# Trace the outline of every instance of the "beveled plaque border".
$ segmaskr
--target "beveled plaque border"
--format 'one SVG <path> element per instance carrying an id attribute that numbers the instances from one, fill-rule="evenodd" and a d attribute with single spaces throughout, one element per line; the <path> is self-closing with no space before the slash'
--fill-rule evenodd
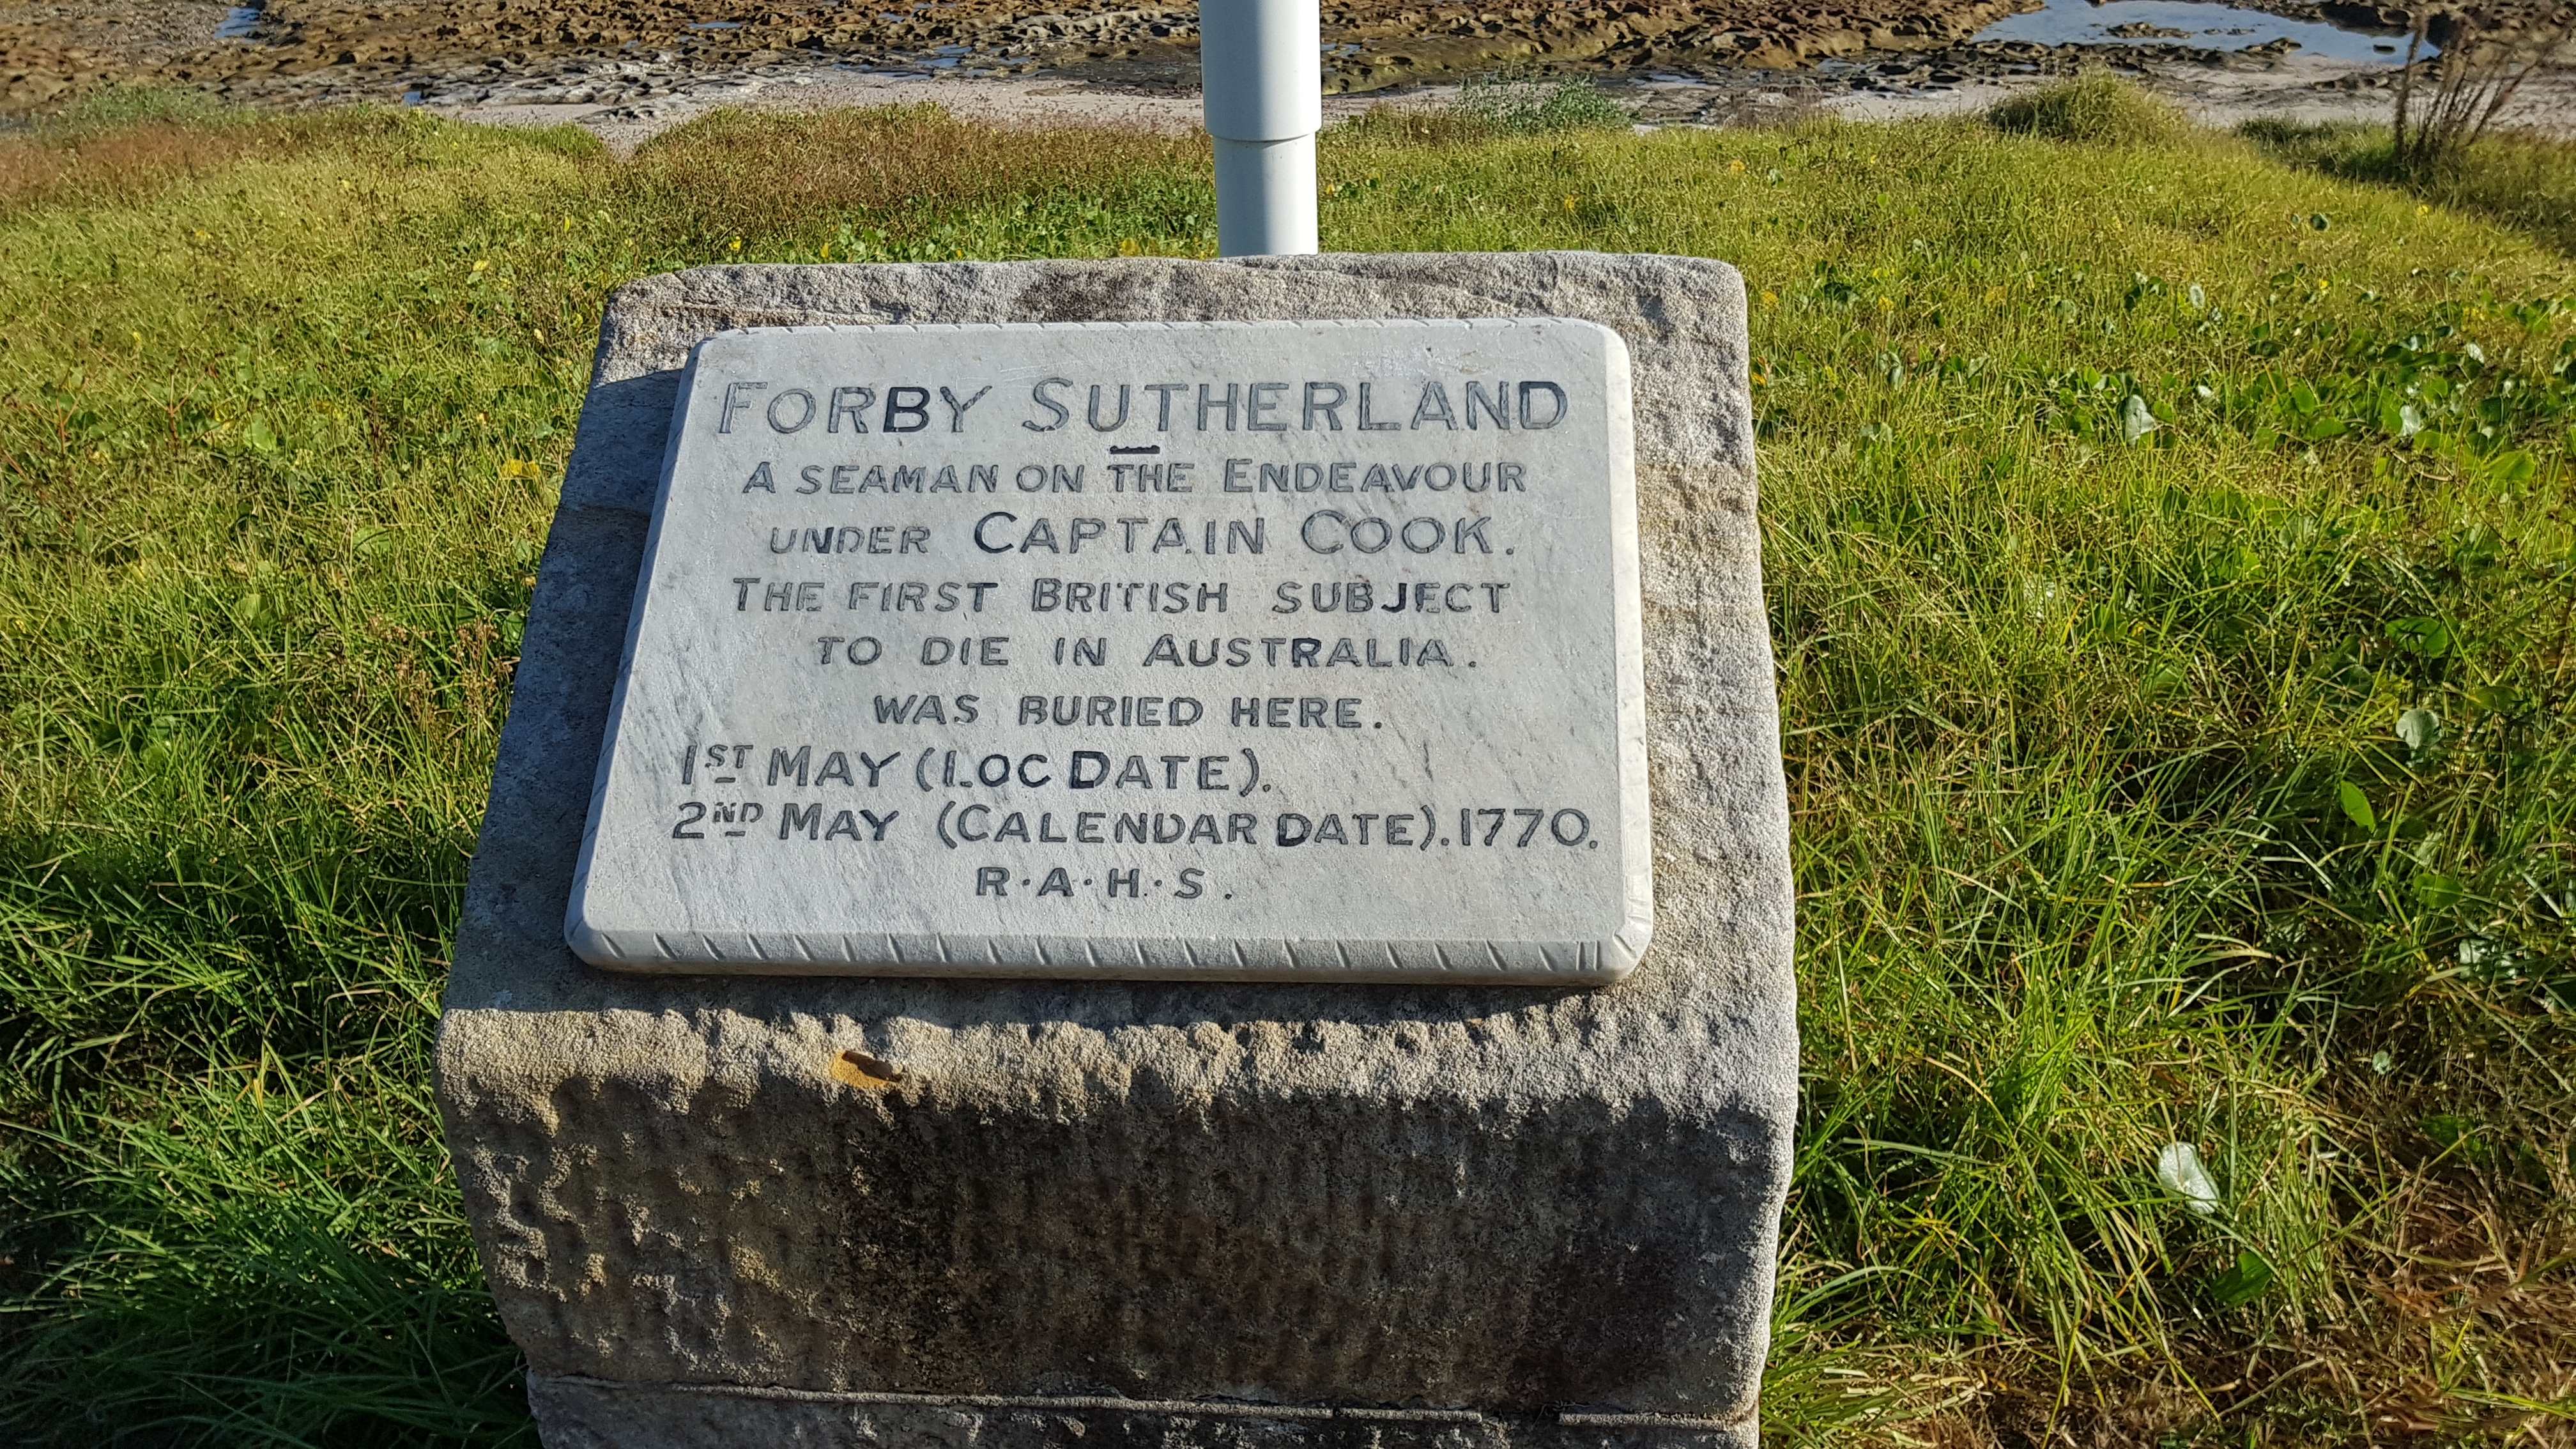
<path id="1" fill-rule="evenodd" d="M 1615 330 L 1581 317 L 1511 317 L 832 324 L 728 328 L 693 343 L 677 390 L 565 917 L 564 943 L 584 962 L 600 969 L 640 974 L 1028 978 L 1596 986 L 1617 982 L 1635 969 L 1651 944 L 1654 926 L 1652 831 L 1646 758 L 1641 576 L 1639 558 L 1633 364 L 1626 342 Z M 920 334 L 1312 330 L 1322 328 L 1497 330 L 1529 322 L 1583 328 L 1602 333 L 1612 362 L 1608 382 L 1616 751 L 1624 916 L 1618 929 L 1600 939 L 1486 941 L 1430 939 L 1163 937 L 956 933 L 846 933 L 597 929 L 583 916 L 593 853 L 611 772 L 699 360 L 709 343 L 732 336 L 788 334 Z"/>

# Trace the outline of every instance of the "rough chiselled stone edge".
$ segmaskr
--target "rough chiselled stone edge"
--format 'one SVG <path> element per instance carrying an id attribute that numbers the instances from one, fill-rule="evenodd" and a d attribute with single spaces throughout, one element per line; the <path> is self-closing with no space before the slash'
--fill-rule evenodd
<path id="1" fill-rule="evenodd" d="M 755 1386 L 626 1382 L 575 1375 L 529 1375 L 528 1394 L 550 1449 L 727 1449 L 751 1441 L 896 1449 L 952 1449 L 966 1443 L 989 1449 L 1055 1446 L 1059 1449 L 1167 1449 L 1175 1443 L 1219 1449 L 1556 1449 L 1758 1449 L 1758 1421 L 1752 1413 L 1734 1419 L 1581 1411 L 1519 1417 L 1458 1410 L 1129 1399 L 1094 1395 L 1030 1396 L 822 1392 Z"/>
<path id="2" fill-rule="evenodd" d="M 862 965 L 868 975 L 910 976 L 974 975 L 1024 978 L 1228 980 L 1319 979 L 1358 983 L 1521 982 L 1546 985 L 1593 985 L 1617 981 L 1634 969 L 1652 923 L 1650 915 L 1625 923 L 1620 934 L 1603 940 L 1558 942 L 1051 937 L 968 935 L 794 936 L 785 944 L 765 941 L 755 933 L 703 932 L 687 936 L 599 931 L 573 922 L 567 936 L 574 952 L 595 965 L 624 972 L 699 974 L 730 969 L 761 974 L 836 975 Z"/>
<path id="3" fill-rule="evenodd" d="M 818 323 L 729 328 L 710 333 L 695 346 L 724 338 L 757 333 L 873 335 L 890 332 L 983 333 L 1025 333 L 1079 331 L 1122 332 L 1181 332 L 1216 329 L 1299 331 L 1319 327 L 1499 329 L 1513 324 L 1537 322 L 1590 328 L 1604 334 L 1624 350 L 1625 342 L 1614 329 L 1581 317 L 1519 316 L 1492 316 L 1449 319 L 1407 317 L 1365 318 L 1170 320 L 1165 321 L 953 322 Z"/>

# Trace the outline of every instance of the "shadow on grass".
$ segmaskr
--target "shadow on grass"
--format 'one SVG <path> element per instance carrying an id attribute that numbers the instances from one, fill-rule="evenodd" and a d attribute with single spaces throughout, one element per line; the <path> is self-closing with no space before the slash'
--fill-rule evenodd
<path id="1" fill-rule="evenodd" d="M 2428 203 L 2467 213 L 2521 232 L 2563 256 L 2576 257 L 2576 144 L 2521 134 L 2491 136 L 2475 144 L 2455 162 L 2424 174 L 2410 175 L 2398 161 L 2390 131 L 2381 126 L 2260 120 L 2247 123 L 2240 132 L 2274 159 L 2347 180 L 2380 184 L 2410 192 Z"/>
<path id="2" fill-rule="evenodd" d="M 24 1444 L 87 1443 L 375 1445 L 390 1443 L 497 1446 L 534 1442 L 524 1398 L 523 1366 L 480 1283 L 437 1272 L 382 1245 L 353 1244 L 338 1224 L 271 1218 L 193 1240 L 138 1240 L 129 1251 L 157 1268 L 110 1302 L 48 1314 L 11 1345 L 9 1371 L 0 1381 L 12 1402 L 0 1422 L 14 1425 Z"/>
<path id="3" fill-rule="evenodd" d="M 165 836 L 160 856 L 110 849 L 67 860 L 29 832 L 0 832 L 0 1113 L 11 1141 L 0 1161 L 0 1439 L 21 1444 L 509 1444 L 530 1436 L 518 1357 L 479 1278 L 426 1084 L 439 962 L 457 894 L 452 849 L 432 831 L 380 841 L 374 858 L 347 839 L 235 841 L 227 851 Z"/>

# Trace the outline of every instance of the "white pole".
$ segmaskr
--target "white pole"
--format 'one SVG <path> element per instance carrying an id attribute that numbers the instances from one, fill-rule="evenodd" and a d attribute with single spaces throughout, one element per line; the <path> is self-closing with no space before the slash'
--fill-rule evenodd
<path id="1" fill-rule="evenodd" d="M 1321 123 L 1320 0 L 1202 0 L 1200 11 L 1204 125 L 1214 139 L 1220 255 L 1313 254 L 1319 250 L 1315 141 Z"/>

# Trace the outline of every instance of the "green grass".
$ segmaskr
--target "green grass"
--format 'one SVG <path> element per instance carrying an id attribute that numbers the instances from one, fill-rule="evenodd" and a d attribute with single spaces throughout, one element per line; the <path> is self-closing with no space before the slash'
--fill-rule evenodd
<path id="1" fill-rule="evenodd" d="M 1495 136 L 1629 129 L 1629 116 L 1585 77 L 1553 78 L 1529 72 L 1508 72 L 1467 80 L 1447 113 L 1462 133 Z"/>
<path id="2" fill-rule="evenodd" d="M 2128 146 L 2170 146 L 2186 135 L 2186 123 L 2172 107 L 2102 71 L 2068 81 L 2021 93 L 1994 106 L 1986 119 L 1999 131 L 2063 141 Z"/>
<path id="3" fill-rule="evenodd" d="M 2565 144 L 2510 133 L 2489 138 L 2418 177 L 2404 178 L 2389 131 L 2372 126 L 2256 121 L 2245 126 L 2245 134 L 2275 158 L 2346 179 L 2384 183 L 2410 179 L 2420 194 L 2419 205 L 2439 205 L 2483 217 L 2532 237 L 2564 256 L 2576 255 L 2576 172 Z"/>
<path id="4" fill-rule="evenodd" d="M 2115 147 L 1965 122 L 1784 132 L 1421 136 L 1379 122 L 1326 138 L 1325 240 L 1336 250 L 1594 248 L 1723 256 L 1752 286 L 1766 558 L 1796 823 L 1806 1100 L 1768 1431 L 1788 1440 L 2355 1442 L 2414 1425 L 2453 1440 L 2567 1433 L 2576 988 L 2576 524 L 2569 515 L 2571 285 L 2551 239 L 2238 139 L 2177 131 Z M 0 143 L 0 800 L 0 1428 L 29 1443 L 527 1442 L 513 1356 L 481 1291 L 425 1091 L 437 992 L 527 596 L 608 286 L 705 261 L 1208 253 L 1214 238 L 1203 151 L 1141 137 L 1002 138 L 923 113 L 707 121 L 616 164 L 577 134 L 484 132 L 388 113 L 252 120 L 147 109 Z M 2194 1143 L 2219 1193 L 2203 1213 L 2157 1183 L 2159 1152 Z"/>

